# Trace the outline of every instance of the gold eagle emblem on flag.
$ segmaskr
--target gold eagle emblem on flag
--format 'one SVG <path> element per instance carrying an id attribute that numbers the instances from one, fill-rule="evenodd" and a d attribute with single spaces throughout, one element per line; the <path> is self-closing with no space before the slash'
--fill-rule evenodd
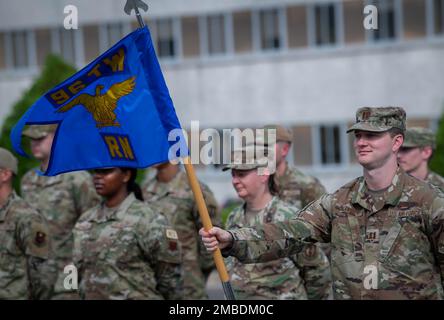
<path id="1" fill-rule="evenodd" d="M 96 128 L 101 128 L 111 126 L 120 126 L 119 122 L 116 119 L 117 117 L 114 111 L 116 109 L 118 100 L 122 97 L 131 93 L 135 86 L 135 76 L 121 82 L 113 84 L 104 94 L 101 94 L 101 90 L 105 87 L 102 85 L 97 85 L 95 89 L 95 96 L 85 93 L 78 96 L 70 102 L 57 110 L 55 112 L 60 113 L 65 112 L 78 105 L 85 107 L 87 111 L 91 113 L 96 123 Z"/>

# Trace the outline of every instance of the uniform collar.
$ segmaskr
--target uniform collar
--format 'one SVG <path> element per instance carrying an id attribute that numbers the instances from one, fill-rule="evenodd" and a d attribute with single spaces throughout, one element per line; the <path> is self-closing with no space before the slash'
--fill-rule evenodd
<path id="1" fill-rule="evenodd" d="M 277 196 L 273 196 L 272 198 L 263 209 L 259 210 L 261 211 L 263 210 L 267 211 L 269 210 L 274 206 L 275 206 L 278 200 L 278 198 Z M 246 202 L 244 202 L 242 206 L 242 214 L 245 215 L 246 209 Z"/>
<path id="2" fill-rule="evenodd" d="M 146 188 L 146 191 L 150 192 L 157 195 L 161 197 L 177 190 L 177 185 L 182 177 L 183 171 L 179 170 L 172 180 L 168 182 L 160 182 L 156 179 L 156 175 L 150 179 L 148 184 Z M 161 189 L 158 189 L 160 185 Z"/>
<path id="3" fill-rule="evenodd" d="M 292 169 L 289 165 L 289 164 L 285 159 L 286 166 L 284 171 L 282 175 L 276 175 L 277 181 L 278 181 L 278 185 L 284 184 L 284 183 L 292 174 Z"/>
<path id="4" fill-rule="evenodd" d="M 429 170 L 426 176 L 425 181 L 429 182 L 430 181 L 434 178 L 435 174 L 433 171 Z"/>
<path id="5" fill-rule="evenodd" d="M 134 193 L 130 193 L 125 199 L 119 206 L 112 208 L 106 208 L 104 202 L 101 203 L 98 209 L 99 213 L 100 211 L 105 214 L 99 216 L 97 215 L 92 216 L 90 220 L 92 221 L 99 222 L 104 222 L 112 220 L 122 220 L 127 210 L 132 204 L 133 202 L 137 200 L 134 195 Z"/>
<path id="6" fill-rule="evenodd" d="M 0 221 L 4 221 L 11 206 L 14 200 L 18 197 L 15 191 L 12 191 L 10 195 L 8 197 L 5 203 L 0 209 Z"/>
<path id="7" fill-rule="evenodd" d="M 391 182 L 391 184 L 382 194 L 375 199 L 369 194 L 367 185 L 365 181 L 364 177 L 360 177 L 354 187 L 352 192 L 352 203 L 357 204 L 373 213 L 374 213 L 380 210 L 386 205 L 396 206 L 399 202 L 402 195 L 403 189 L 405 182 L 405 173 L 399 166 Z"/>
<path id="8" fill-rule="evenodd" d="M 30 179 L 31 183 L 38 185 L 45 186 L 54 184 L 59 182 L 62 181 L 62 174 L 54 176 L 42 176 L 37 173 L 40 169 L 39 168 L 35 168 L 31 170 L 31 175 Z"/>

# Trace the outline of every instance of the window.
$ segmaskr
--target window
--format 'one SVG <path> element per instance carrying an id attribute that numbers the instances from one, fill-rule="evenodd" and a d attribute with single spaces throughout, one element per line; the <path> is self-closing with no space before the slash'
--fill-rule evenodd
<path id="1" fill-rule="evenodd" d="M 261 43 L 261 47 L 263 50 L 274 49 L 279 49 L 281 45 L 280 41 L 279 32 L 279 24 L 278 13 L 277 9 L 270 9 L 272 10 L 260 11 L 260 27 Z"/>
<path id="2" fill-rule="evenodd" d="M 341 141 L 340 126 L 336 125 L 321 125 L 319 128 L 319 136 L 320 158 L 320 163 L 324 165 L 339 164 L 343 161 L 341 151 Z"/>
<path id="3" fill-rule="evenodd" d="M 395 9 L 394 0 L 377 0 L 372 3 L 378 8 L 378 29 L 371 31 L 372 36 L 374 41 L 380 41 L 393 39 L 396 37 L 395 28 Z"/>
<path id="4" fill-rule="evenodd" d="M 434 14 L 434 30 L 435 34 L 444 34 L 444 0 L 433 0 L 434 2 L 434 6 L 433 10 Z"/>
<path id="5" fill-rule="evenodd" d="M 313 165 L 313 157 L 312 145 L 311 141 L 312 137 L 311 126 L 298 126 L 293 129 L 294 134 L 293 135 L 293 139 L 292 148 L 290 152 L 293 154 L 294 161 L 296 165 Z"/>
<path id="6" fill-rule="evenodd" d="M 183 49 L 183 53 L 184 57 L 195 57 L 199 55 L 200 42 L 199 39 L 199 25 L 197 17 L 187 17 L 182 19 L 182 29 Z"/>
<path id="7" fill-rule="evenodd" d="M 37 53 L 37 64 L 41 67 L 44 63 L 46 58 L 51 51 L 51 34 L 50 29 L 39 29 L 41 30 L 36 30 L 36 41 L 37 45 L 36 49 Z"/>
<path id="8" fill-rule="evenodd" d="M 73 30 L 67 30 L 63 28 L 59 29 L 60 35 L 60 42 L 61 54 L 64 59 L 69 63 L 73 64 L 74 65 L 76 61 L 75 52 L 74 33 L 79 31 L 77 30 L 71 29 Z"/>
<path id="9" fill-rule="evenodd" d="M 365 30 L 363 27 L 363 21 L 364 17 L 363 13 L 364 3 L 361 1 L 349 1 L 343 2 L 344 14 L 344 22 L 345 42 L 349 44 L 354 43 L 365 42 Z"/>
<path id="10" fill-rule="evenodd" d="M 126 28 L 126 24 L 119 22 L 117 23 L 109 23 L 101 26 L 99 31 L 100 45 L 100 52 L 104 53 L 103 52 L 107 50 L 124 37 L 130 30 Z"/>
<path id="11" fill-rule="evenodd" d="M 110 47 L 112 46 L 123 38 L 125 34 L 124 29 L 124 27 L 122 23 L 116 23 L 112 24 L 108 24 L 107 27 L 107 34 L 109 46 Z"/>
<path id="12" fill-rule="evenodd" d="M 99 40 L 99 31 L 97 26 L 89 25 L 91 26 L 85 26 L 83 27 L 84 33 L 84 40 L 85 56 L 85 60 L 88 62 L 92 61 L 100 55 Z"/>
<path id="13" fill-rule="evenodd" d="M 234 44 L 235 52 L 242 53 L 252 51 L 252 22 L 251 13 L 247 11 L 243 12 L 237 12 L 233 14 L 234 38 Z"/>
<path id="14" fill-rule="evenodd" d="M 52 52 L 61 55 L 64 60 L 71 65 L 75 65 L 80 66 L 84 64 L 84 54 L 83 47 L 84 49 L 83 36 L 83 29 L 74 30 L 76 29 L 67 30 L 63 28 L 58 28 L 56 29 L 52 29 Z"/>
<path id="15" fill-rule="evenodd" d="M 0 70 L 6 68 L 6 58 L 5 41 L 5 37 L 4 33 L 0 33 Z"/>
<path id="16" fill-rule="evenodd" d="M 288 46 L 291 48 L 299 47 L 303 47 L 308 45 L 307 36 L 307 30 L 306 23 L 307 25 L 306 11 L 304 6 L 297 6 L 293 7 L 288 7 L 286 11 L 287 13 L 287 18 Z"/>
<path id="17" fill-rule="evenodd" d="M 328 4 L 324 5 L 316 5 L 314 8 L 315 32 L 316 42 L 315 40 L 316 45 L 330 45 L 336 43 L 336 27 L 335 8 L 335 4 Z"/>
<path id="18" fill-rule="evenodd" d="M 157 44 L 158 56 L 161 58 L 170 57 L 174 57 L 176 53 L 173 28 L 173 23 L 172 19 L 162 19 L 157 21 Z"/>
<path id="19" fill-rule="evenodd" d="M 208 16 L 207 19 L 208 52 L 210 55 L 215 54 L 220 54 L 226 52 L 225 31 L 225 26 L 224 22 L 225 20 L 223 15 L 214 15 L 212 16 Z"/>
<path id="20" fill-rule="evenodd" d="M 403 10 L 404 38 L 408 39 L 422 37 L 426 37 L 426 7 L 425 0 L 403 0 Z"/>
<path id="21" fill-rule="evenodd" d="M 10 33 L 10 39 L 11 39 L 10 43 L 11 63 L 11 67 L 16 68 L 24 68 L 29 66 L 28 53 L 28 39 L 26 31 L 16 31 Z"/>

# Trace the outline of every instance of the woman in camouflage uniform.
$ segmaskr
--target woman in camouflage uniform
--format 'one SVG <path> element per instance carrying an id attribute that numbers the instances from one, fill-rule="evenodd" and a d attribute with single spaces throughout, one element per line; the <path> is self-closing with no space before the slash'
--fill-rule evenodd
<path id="1" fill-rule="evenodd" d="M 234 258 L 229 258 L 228 267 L 231 277 L 231 282 L 238 299 L 324 299 L 328 297 L 330 290 L 330 273 L 328 259 L 316 245 L 310 245 L 303 249 L 299 254 L 286 258 L 264 263 L 243 264 Z M 226 166 L 223 170 L 231 169 L 232 177 L 232 183 L 239 197 L 244 200 L 243 204 L 232 211 L 227 220 L 227 229 L 233 229 L 263 224 L 271 222 L 288 220 L 296 215 L 297 208 L 277 198 L 277 188 L 272 175 L 259 175 L 258 171 L 261 161 L 242 161 L 242 164 L 234 164 Z M 244 156 L 248 155 L 247 151 Z"/>
<path id="2" fill-rule="evenodd" d="M 180 299 L 182 283 L 180 259 L 181 254 L 176 231 L 170 227 L 164 216 L 154 212 L 145 204 L 139 187 L 135 182 L 137 173 L 136 169 L 124 168 L 95 169 L 94 178 L 94 185 L 98 194 L 104 198 L 102 203 L 84 213 L 77 223 L 74 229 L 74 260 L 79 276 L 79 288 L 80 296 L 84 299 Z"/>

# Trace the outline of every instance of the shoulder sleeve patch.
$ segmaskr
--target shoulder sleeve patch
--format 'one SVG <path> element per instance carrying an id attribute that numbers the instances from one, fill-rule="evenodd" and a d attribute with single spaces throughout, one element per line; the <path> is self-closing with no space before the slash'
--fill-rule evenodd
<path id="1" fill-rule="evenodd" d="M 182 256 L 181 246 L 179 241 L 177 232 L 173 229 L 169 228 L 165 228 L 163 240 L 161 240 L 160 245 L 159 251 L 157 255 L 157 260 L 170 263 L 174 263 L 176 264 L 181 262 L 181 254 Z"/>
<path id="2" fill-rule="evenodd" d="M 33 222 L 31 228 L 31 232 L 30 237 L 26 251 L 28 255 L 46 259 L 50 254 L 50 239 L 48 230 L 47 226 L 41 223 Z"/>

